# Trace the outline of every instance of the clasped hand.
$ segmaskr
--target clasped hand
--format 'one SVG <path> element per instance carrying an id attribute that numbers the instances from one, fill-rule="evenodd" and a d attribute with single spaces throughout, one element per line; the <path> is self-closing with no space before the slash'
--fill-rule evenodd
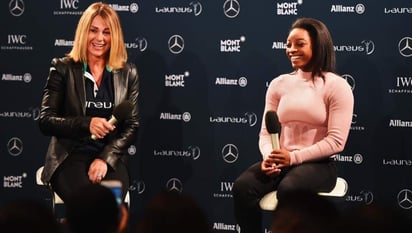
<path id="1" fill-rule="evenodd" d="M 288 151 L 281 149 L 277 149 L 279 150 L 274 150 L 263 160 L 261 164 L 261 168 L 262 172 L 269 176 L 275 176 L 280 174 L 282 168 L 290 166 L 290 155 Z"/>
<path id="2" fill-rule="evenodd" d="M 99 139 L 104 138 L 107 134 L 115 129 L 115 126 L 107 121 L 105 118 L 95 117 L 93 117 L 90 122 L 89 128 L 91 135 L 93 135 L 97 138 Z"/>

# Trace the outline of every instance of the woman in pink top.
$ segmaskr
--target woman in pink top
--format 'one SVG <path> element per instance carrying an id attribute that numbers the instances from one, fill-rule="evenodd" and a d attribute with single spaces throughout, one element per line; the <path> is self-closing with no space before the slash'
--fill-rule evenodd
<path id="1" fill-rule="evenodd" d="M 264 113 L 274 110 L 277 114 L 281 125 L 280 144 L 280 149 L 273 149 L 270 135 L 263 119 L 259 137 L 259 146 L 263 159 L 250 167 L 237 178 L 234 184 L 233 191 L 235 216 L 242 233 L 257 233 L 262 232 L 262 218 L 259 201 L 264 195 L 276 189 L 279 202 L 288 191 L 301 190 L 307 190 L 315 192 L 326 191 L 331 191 L 335 184 L 337 176 L 336 164 L 332 157 L 343 150 L 349 133 L 352 118 L 354 101 L 352 90 L 346 80 L 335 73 L 335 55 L 332 38 L 326 26 L 318 20 L 310 18 L 301 18 L 293 23 L 287 39 L 286 55 L 289 59 L 294 70 L 292 73 L 281 75 L 271 81 L 266 94 Z"/>

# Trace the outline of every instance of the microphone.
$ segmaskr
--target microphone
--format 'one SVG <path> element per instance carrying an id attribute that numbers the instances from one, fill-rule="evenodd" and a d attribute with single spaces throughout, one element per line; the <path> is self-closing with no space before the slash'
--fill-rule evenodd
<path id="1" fill-rule="evenodd" d="M 129 101 L 124 101 L 114 108 L 111 118 L 107 121 L 111 124 L 114 125 L 118 122 L 124 121 L 130 114 L 133 108 L 133 106 L 131 102 Z M 95 135 L 91 135 L 91 139 L 93 140 L 97 140 L 97 138 Z"/>
<path id="2" fill-rule="evenodd" d="M 267 111 L 265 115 L 265 120 L 266 128 L 268 132 L 271 136 L 272 146 L 273 149 L 280 149 L 279 136 L 281 130 L 281 126 L 276 112 L 274 111 Z"/>

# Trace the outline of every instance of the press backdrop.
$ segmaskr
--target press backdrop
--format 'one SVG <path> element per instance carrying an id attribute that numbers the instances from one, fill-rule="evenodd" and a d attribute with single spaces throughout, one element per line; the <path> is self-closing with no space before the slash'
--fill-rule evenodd
<path id="1" fill-rule="evenodd" d="M 383 202 L 408 214 L 412 213 L 412 30 L 412 2 L 405 0 L 378 1 L 370 0 L 321 0 L 315 1 L 291 0 L 287 1 L 267 0 L 254 1 L 238 0 L 137 0 L 131 1 L 107 1 L 117 11 L 121 19 L 130 61 L 137 65 L 141 83 L 140 101 L 141 123 L 138 141 L 129 149 L 132 184 L 130 188 L 132 220 L 136 220 L 149 199 L 160 190 L 174 188 L 194 196 L 206 211 L 216 232 L 236 231 L 237 226 L 232 213 L 232 198 L 231 191 L 234 179 L 251 164 L 261 159 L 258 148 L 258 133 L 262 118 L 265 91 L 269 82 L 280 74 L 291 71 L 291 66 L 285 55 L 285 41 L 291 23 L 299 17 L 312 17 L 322 20 L 329 28 L 334 40 L 338 72 L 351 84 L 355 100 L 355 106 L 352 125 L 346 148 L 336 158 L 340 176 L 348 181 L 349 189 L 346 197 L 333 200 L 343 209 L 357 205 L 368 205 L 375 202 Z M 19 197 L 32 197 L 48 201 L 48 192 L 35 185 L 35 171 L 42 166 L 49 138 L 41 135 L 38 126 L 40 100 L 52 57 L 62 57 L 72 46 L 76 24 L 82 12 L 93 1 L 83 0 L 61 0 L 45 1 L 23 0 L 5 0 L 0 2 L 0 18 L 2 25 L 0 33 L 0 175 L 2 182 L 0 189 L 0 203 Z"/>

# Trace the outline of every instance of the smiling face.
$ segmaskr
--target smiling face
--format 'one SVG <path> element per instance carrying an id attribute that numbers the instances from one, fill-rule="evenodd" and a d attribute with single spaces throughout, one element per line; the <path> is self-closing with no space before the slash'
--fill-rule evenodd
<path id="1" fill-rule="evenodd" d="M 313 53 L 312 52 L 312 43 L 308 31 L 300 28 L 295 28 L 291 30 L 287 39 L 286 47 L 286 54 L 290 61 L 293 68 L 296 69 L 301 69 L 304 71 L 311 71 L 311 68 L 308 66 L 312 58 Z"/>
<path id="2" fill-rule="evenodd" d="M 111 40 L 110 30 L 108 26 L 101 16 L 97 15 L 92 21 L 88 34 L 87 54 L 89 58 L 92 57 L 100 59 L 105 59 L 109 50 L 110 50 Z"/>

